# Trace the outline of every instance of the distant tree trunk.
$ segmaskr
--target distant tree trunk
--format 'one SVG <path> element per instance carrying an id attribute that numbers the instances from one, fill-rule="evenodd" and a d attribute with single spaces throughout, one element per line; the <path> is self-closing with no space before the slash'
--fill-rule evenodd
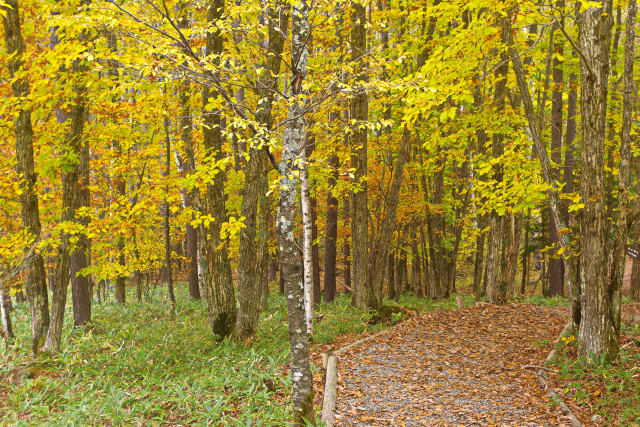
<path id="1" fill-rule="evenodd" d="M 525 293 L 526 287 L 528 283 L 529 271 L 529 248 L 528 250 L 529 242 L 529 224 L 531 213 L 530 215 L 530 210 L 528 210 L 524 221 L 525 236 L 524 245 L 524 251 L 522 255 L 521 261 L 522 267 L 522 273 L 520 291 L 520 295 L 524 297 Z"/>
<path id="2" fill-rule="evenodd" d="M 269 244 L 270 218 L 271 204 L 266 194 L 268 187 L 268 177 L 266 172 L 263 177 L 260 194 L 259 207 L 258 230 L 258 250 L 257 254 L 258 264 L 258 271 L 260 295 L 261 308 L 265 310 L 268 306 L 269 288 L 269 267 L 270 263 Z"/>
<path id="3" fill-rule="evenodd" d="M 71 253 L 70 233 L 64 232 L 61 237 L 61 242 L 56 261 L 55 277 L 52 301 L 51 321 L 44 347 L 44 351 L 51 352 L 58 352 L 60 348 L 69 279 L 69 272 Z M 66 137 L 65 146 L 70 158 L 80 159 L 83 145 L 83 134 L 86 110 L 86 88 L 84 83 L 73 83 L 73 103 L 71 109 L 71 129 Z M 66 165 L 66 173 L 62 172 L 62 207 L 61 222 L 73 221 L 75 217 L 76 200 L 78 189 L 78 183 L 80 172 L 80 164 L 75 160 Z M 83 59 L 76 59 L 73 64 L 72 72 L 78 74 L 86 72 L 87 67 Z M 87 35 L 82 33 L 79 40 L 84 43 Z"/>
<path id="4" fill-rule="evenodd" d="M 562 154 L 563 98 L 564 80 L 562 60 L 561 58 L 564 52 L 564 37 L 554 37 L 554 51 L 552 75 L 553 77 L 552 96 L 551 117 L 551 151 L 552 173 L 553 179 L 560 181 L 560 169 Z M 556 256 L 551 256 L 549 264 L 549 290 L 550 296 L 564 296 L 564 267 L 562 259 Z M 548 226 L 550 238 L 550 244 L 557 248 L 558 244 L 558 230 L 552 216 L 550 214 Z M 564 1 L 558 0 L 555 5 L 561 10 L 564 8 Z M 559 24 L 555 22 L 551 31 L 559 31 Z M 556 250 L 550 253 L 554 255 Z"/>
<path id="5" fill-rule="evenodd" d="M 637 9 L 636 0 L 629 0 L 626 28 L 625 57 L 624 64 L 623 113 L 620 148 L 620 158 L 618 182 L 618 216 L 616 226 L 616 235 L 613 247 L 613 257 L 611 269 L 611 314 L 616 347 L 619 347 L 622 300 L 622 290 L 624 277 L 626 256 L 626 248 L 629 229 L 629 214 L 630 200 L 629 194 L 631 190 L 633 169 L 632 170 L 633 156 L 631 148 L 631 138 L 632 122 L 635 102 L 634 73 L 635 23 Z M 614 348 L 614 353 L 609 354 L 610 358 L 616 357 L 618 349 Z"/>
<path id="6" fill-rule="evenodd" d="M 389 250 L 387 265 L 387 299 L 391 300 L 395 299 L 396 295 L 395 278 L 395 264 L 396 264 L 394 252 Z"/>
<path id="7" fill-rule="evenodd" d="M 369 254 L 367 186 L 366 180 L 367 174 L 367 130 L 364 125 L 368 119 L 368 97 L 365 89 L 357 83 L 367 78 L 365 72 L 367 53 L 367 43 L 366 32 L 367 18 L 365 5 L 357 1 L 353 1 L 351 5 L 351 14 L 352 28 L 350 38 L 350 43 L 357 81 L 354 87 L 354 94 L 350 103 L 350 118 L 354 126 L 350 135 L 351 155 L 351 166 L 354 170 L 354 181 L 358 189 L 352 192 L 352 242 L 353 250 L 354 292 L 353 301 L 355 305 L 361 308 L 378 308 L 374 290 L 370 288 L 369 277 Z"/>
<path id="8" fill-rule="evenodd" d="M 351 277 L 351 258 L 350 235 L 344 236 L 343 244 L 343 248 L 344 260 L 343 265 L 344 287 L 344 293 L 347 294 L 351 293 L 352 288 Z M 349 226 L 351 216 L 351 212 L 350 208 L 349 197 L 345 197 L 343 201 L 343 209 L 345 229 Z"/>
<path id="9" fill-rule="evenodd" d="M 21 183 L 22 192 L 20 196 L 21 215 L 24 229 L 37 240 L 39 241 L 41 228 L 36 184 L 37 176 L 34 165 L 33 133 L 31 119 L 31 111 L 20 106 L 14 120 L 16 139 L 17 174 L 25 179 Z M 31 349 L 35 356 L 47 335 L 50 321 L 46 277 L 43 256 L 34 250 L 27 272 L 26 283 L 26 291 L 29 302 L 31 315 Z M 19 5 L 17 0 L 5 0 L 6 6 L 2 7 L 6 52 L 9 57 L 7 65 L 12 79 L 11 86 L 14 97 L 19 98 L 27 98 L 29 94 L 29 84 L 26 78 L 13 79 L 23 66 L 22 56 L 24 52 L 24 44 L 20 27 Z"/>
<path id="10" fill-rule="evenodd" d="M 180 128 L 181 140 L 186 159 L 183 163 L 184 173 L 189 174 L 195 172 L 195 156 L 193 146 L 193 138 L 192 134 L 193 122 L 190 105 L 191 91 L 191 83 L 186 79 L 179 83 L 178 89 L 181 108 L 180 117 Z M 201 299 L 198 271 L 197 229 L 187 221 L 185 235 L 187 278 L 189 294 L 192 299 L 197 300 Z M 179 4 L 180 16 L 178 23 L 179 28 L 186 29 L 190 28 L 189 17 L 189 4 L 181 1 Z M 186 191 L 185 204 L 185 208 L 193 208 L 193 201 L 195 197 L 194 189 Z"/>
<path id="11" fill-rule="evenodd" d="M 581 197 L 584 207 L 581 212 L 580 229 L 580 281 L 582 297 L 582 312 L 579 335 L 579 354 L 591 360 L 598 360 L 602 355 L 608 360 L 614 360 L 619 350 L 618 331 L 612 317 L 613 297 L 607 275 L 607 225 L 605 199 L 604 170 L 604 141 L 606 128 L 607 90 L 609 71 L 609 55 L 612 20 L 612 0 L 598 1 L 600 7 L 596 8 L 592 7 L 578 14 L 578 47 L 582 53 L 581 61 L 582 173 L 580 183 Z"/>
<path id="12" fill-rule="evenodd" d="M 15 337 L 12 326 L 10 312 L 10 298 L 6 292 L 3 288 L 2 284 L 0 284 L 0 320 L 2 329 L 0 329 L 0 333 L 5 341 L 5 348 L 11 345 Z"/>
<path id="13" fill-rule="evenodd" d="M 483 256 L 484 258 L 484 248 L 485 240 L 482 223 L 484 218 L 482 217 L 478 219 L 479 227 L 479 234 L 476 239 L 475 259 L 474 264 L 473 289 L 474 295 L 478 298 L 483 296 L 482 276 L 484 263 Z"/>
<path id="14" fill-rule="evenodd" d="M 374 240 L 371 255 L 371 270 L 369 274 L 370 283 L 369 288 L 373 290 L 375 301 L 373 306 L 369 305 L 369 308 L 380 309 L 382 305 L 384 282 L 384 275 L 389 251 L 393 237 L 393 231 L 396 225 L 396 213 L 399 200 L 399 194 L 403 178 L 403 172 L 404 166 L 409 158 L 411 133 L 405 125 L 403 132 L 402 140 L 398 156 L 394 170 L 393 180 L 388 192 L 387 201 L 379 233 Z"/>
<path id="15" fill-rule="evenodd" d="M 328 190 L 327 201 L 326 227 L 325 238 L 325 257 L 324 280 L 324 302 L 330 302 L 334 301 L 336 294 L 336 271 L 337 249 L 338 204 L 338 200 L 333 194 L 338 178 L 338 171 L 339 161 L 337 155 L 332 155 L 329 160 L 329 165 L 331 169 L 327 181 Z"/>
<path id="16" fill-rule="evenodd" d="M 204 213 L 211 214 L 215 219 L 207 228 L 203 223 L 198 232 L 201 269 L 205 286 L 209 321 L 213 334 L 222 337 L 230 335 L 233 331 L 236 318 L 236 304 L 230 264 L 228 254 L 227 243 L 222 241 L 220 234 L 222 223 L 228 221 L 225 206 L 224 183 L 223 173 L 217 173 L 214 178 L 212 183 L 207 184 L 206 192 L 201 203 Z M 203 143 L 206 155 L 214 157 L 210 161 L 220 161 L 224 156 L 221 129 L 221 111 L 207 111 L 208 98 L 216 98 L 218 94 L 208 87 L 204 87 L 202 95 L 204 110 L 208 112 L 203 117 Z M 224 16 L 225 0 L 210 0 L 208 4 L 207 21 L 215 27 L 206 33 L 206 55 L 220 55 L 223 51 L 223 33 L 218 26 L 218 21 Z"/>
<path id="17" fill-rule="evenodd" d="M 319 304 L 322 299 L 322 292 L 320 274 L 320 262 L 319 253 L 318 236 L 317 213 L 317 197 L 311 197 L 310 200 L 312 231 L 312 239 L 313 243 L 312 248 L 312 253 L 313 275 L 314 303 Z"/>
<path id="18" fill-rule="evenodd" d="M 506 295 L 507 291 L 503 276 L 501 274 L 501 256 L 500 249 L 504 235 L 505 221 L 504 216 L 498 213 L 495 208 L 490 212 L 489 223 L 490 229 L 489 233 L 486 265 L 487 283 L 486 293 L 489 302 L 493 304 L 501 304 L 506 302 Z M 500 66 L 495 70 L 496 81 L 494 93 L 494 101 L 495 107 L 498 112 L 502 112 L 505 104 L 506 86 L 506 82 L 508 70 L 508 56 L 504 53 L 500 55 L 501 61 Z M 503 145 L 504 135 L 500 134 L 495 134 L 493 138 L 492 153 L 494 159 L 500 158 L 504 153 L 504 149 Z M 494 180 L 499 183 L 503 178 L 503 172 L 501 163 L 497 163 L 494 167 Z"/>
<path id="19" fill-rule="evenodd" d="M 241 214 L 245 218 L 244 225 L 240 232 L 239 239 L 238 294 L 238 310 L 235 340 L 244 341 L 256 335 L 259 316 L 260 288 L 259 265 L 261 261 L 257 258 L 256 227 L 260 194 L 267 190 L 263 185 L 263 177 L 267 172 L 267 161 L 265 149 L 256 146 L 249 149 L 250 155 L 245 171 L 245 184 L 242 197 Z M 289 6 L 277 1 L 275 6 L 269 7 L 266 14 L 268 22 L 268 47 L 266 51 L 265 69 L 259 84 L 260 89 L 259 94 L 260 103 L 258 107 L 257 118 L 261 125 L 268 130 L 271 126 L 272 116 L 272 106 L 275 93 L 272 89 L 277 87 L 277 77 L 280 71 L 281 60 L 289 18 Z"/>
<path id="20" fill-rule="evenodd" d="M 305 123 L 303 102 L 292 102 L 289 107 L 288 122 L 284 138 L 282 160 L 280 164 L 280 193 L 277 220 L 278 243 L 280 251 L 287 293 L 287 303 L 289 323 L 289 335 L 291 354 L 291 366 L 293 382 L 293 424 L 297 426 L 315 425 L 315 417 L 313 407 L 313 380 L 309 360 L 309 345 L 306 326 L 301 261 L 295 242 L 294 231 L 295 210 L 298 179 L 293 172 L 299 152 L 305 139 Z M 311 29 L 308 19 L 307 3 L 303 0 L 300 6 L 293 6 L 291 54 L 292 73 L 291 82 L 291 98 L 299 97 L 302 93 L 303 80 L 307 71 L 308 52 L 307 47 Z"/>
<path id="21" fill-rule="evenodd" d="M 173 286 L 173 279 L 171 259 L 170 217 L 170 206 L 168 201 L 171 159 L 171 144 L 169 128 L 169 119 L 166 113 L 167 108 L 165 108 L 164 126 L 165 130 L 165 170 L 164 174 L 167 181 L 165 189 L 164 212 L 164 229 L 165 251 L 165 278 L 169 299 L 172 305 L 175 306 L 175 298 Z"/>
<path id="22" fill-rule="evenodd" d="M 413 257 L 412 260 L 413 280 L 414 290 L 416 297 L 421 298 L 423 297 L 422 275 L 421 268 L 421 259 L 416 242 L 414 241 L 412 248 Z"/>
<path id="23" fill-rule="evenodd" d="M 79 273 L 90 265 L 90 252 L 89 241 L 85 233 L 78 234 L 78 241 L 75 249 L 71 256 L 70 266 L 71 274 L 72 297 L 74 321 L 74 327 L 80 327 L 91 321 L 91 311 L 92 295 L 89 275 Z M 79 178 L 76 202 L 76 210 L 83 208 L 89 208 L 90 204 L 90 197 L 89 148 L 88 141 L 83 138 L 79 160 Z M 88 212 L 81 217 L 75 220 L 86 228 L 89 222 Z"/>

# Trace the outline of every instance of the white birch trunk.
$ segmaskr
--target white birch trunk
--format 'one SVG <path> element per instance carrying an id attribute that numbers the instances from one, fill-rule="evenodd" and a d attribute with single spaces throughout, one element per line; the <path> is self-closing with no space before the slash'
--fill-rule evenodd
<path id="1" fill-rule="evenodd" d="M 313 303 L 314 299 L 313 290 L 313 281 L 312 246 L 313 242 L 312 233 L 312 227 L 310 203 L 310 196 L 308 170 L 305 154 L 303 149 L 300 156 L 304 159 L 301 165 L 300 177 L 301 187 L 301 203 L 303 226 L 303 262 L 305 318 L 307 328 L 307 332 L 310 336 L 313 331 Z"/>

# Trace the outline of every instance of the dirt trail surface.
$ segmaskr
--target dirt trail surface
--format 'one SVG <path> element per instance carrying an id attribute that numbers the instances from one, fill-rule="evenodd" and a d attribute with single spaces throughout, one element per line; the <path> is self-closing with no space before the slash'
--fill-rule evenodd
<path id="1" fill-rule="evenodd" d="M 549 401 L 546 393 L 539 385 L 532 365 L 540 366 L 567 320 L 566 310 L 521 304 L 512 304 L 507 306 L 484 305 L 453 311 L 429 313 L 395 327 L 340 356 L 336 425 L 353 426 L 385 425 L 404 426 L 439 425 L 557 426 L 565 423 L 561 415 Z"/>

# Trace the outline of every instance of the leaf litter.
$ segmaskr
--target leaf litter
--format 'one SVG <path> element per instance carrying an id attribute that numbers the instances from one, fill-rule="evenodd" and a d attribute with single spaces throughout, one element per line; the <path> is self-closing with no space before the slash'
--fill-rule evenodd
<path id="1" fill-rule="evenodd" d="M 353 426 L 384 425 L 405 426 L 436 425 L 531 426 L 546 425 L 569 425 L 537 381 L 535 370 L 527 368 L 533 365 L 541 365 L 567 320 L 566 309 L 543 307 L 518 303 L 505 306 L 484 305 L 457 310 L 426 313 L 391 329 L 351 349 L 340 357 L 336 425 Z"/>

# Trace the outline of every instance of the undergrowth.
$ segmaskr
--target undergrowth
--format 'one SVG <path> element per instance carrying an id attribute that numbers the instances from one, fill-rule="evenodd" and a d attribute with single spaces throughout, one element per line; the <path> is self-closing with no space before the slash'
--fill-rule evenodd
<path id="1" fill-rule="evenodd" d="M 289 361 L 289 349 L 285 298 L 274 293 L 262 316 L 257 339 L 249 345 L 237 345 L 228 340 L 216 341 L 208 329 L 205 302 L 189 300 L 185 286 L 177 286 L 178 303 L 174 312 L 159 290 L 143 303 L 129 302 L 123 307 L 113 303 L 93 304 L 93 329 L 73 330 L 70 303 L 67 312 L 61 354 L 41 355 L 33 359 L 29 353 L 28 306 L 18 306 L 13 314 L 17 338 L 13 349 L 0 348 L 0 425 L 168 424 L 261 425 L 282 425 L 290 416 L 290 379 L 286 368 Z M 329 343 L 339 335 L 378 330 L 406 318 L 402 313 L 385 324 L 370 324 L 372 313 L 352 307 L 349 296 L 339 295 L 335 303 L 318 305 L 313 339 L 315 343 Z M 399 301 L 385 303 L 417 311 L 454 308 L 455 298 L 440 303 L 403 295 Z M 128 301 L 134 301 L 134 295 L 128 295 Z M 465 297 L 468 305 L 473 299 Z"/>
<path id="2" fill-rule="evenodd" d="M 597 421 L 605 425 L 640 425 L 640 325 L 636 323 L 632 325 L 622 325 L 622 333 L 623 337 L 618 360 L 610 363 L 603 360 L 589 363 L 585 362 L 584 358 L 577 357 L 577 341 L 574 336 L 564 338 L 560 344 L 559 358 L 553 363 L 558 370 L 558 378 L 562 384 L 563 392 L 579 406 L 587 409 L 592 416 L 592 420 Z"/>

